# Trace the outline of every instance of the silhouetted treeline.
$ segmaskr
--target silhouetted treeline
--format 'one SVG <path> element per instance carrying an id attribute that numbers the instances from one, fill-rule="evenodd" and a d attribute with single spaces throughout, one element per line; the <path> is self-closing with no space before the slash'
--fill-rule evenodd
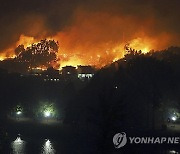
<path id="1" fill-rule="evenodd" d="M 113 135 L 118 132 L 123 131 L 141 131 L 159 129 L 165 128 L 165 122 L 166 124 L 168 110 L 172 108 L 180 109 L 180 69 L 180 47 L 170 47 L 169 49 L 162 51 L 155 52 L 153 51 L 145 55 L 140 52 L 132 53 L 127 54 L 124 58 L 100 70 L 94 77 L 88 85 L 76 98 L 76 99 L 69 103 L 67 110 L 65 122 L 80 127 L 87 127 L 87 129 L 91 129 L 95 128 L 99 130 L 94 134 L 101 134 L 102 136 L 100 143 L 106 150 L 106 141 L 111 142 Z"/>
<path id="2" fill-rule="evenodd" d="M 3 68 L 9 71 L 10 72 L 15 72 L 26 73 L 33 68 L 41 67 L 42 68 L 46 68 L 50 67 L 59 68 L 59 60 L 57 56 L 59 46 L 58 43 L 53 40 L 49 40 L 45 39 L 37 43 L 25 48 L 23 44 L 18 46 L 15 50 L 15 57 L 13 58 L 6 59 L 2 61 L 0 61 L 0 68 Z"/>

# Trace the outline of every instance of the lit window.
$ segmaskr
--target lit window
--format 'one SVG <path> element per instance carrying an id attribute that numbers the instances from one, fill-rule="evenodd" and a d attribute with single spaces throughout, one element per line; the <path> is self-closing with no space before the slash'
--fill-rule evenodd
<path id="1" fill-rule="evenodd" d="M 93 75 L 91 74 L 87 74 L 86 77 L 88 78 L 92 78 Z"/>
<path id="2" fill-rule="evenodd" d="M 81 74 L 78 74 L 78 78 L 81 78 Z"/>
<path id="3" fill-rule="evenodd" d="M 118 89 L 118 86 L 115 86 L 115 89 Z"/>

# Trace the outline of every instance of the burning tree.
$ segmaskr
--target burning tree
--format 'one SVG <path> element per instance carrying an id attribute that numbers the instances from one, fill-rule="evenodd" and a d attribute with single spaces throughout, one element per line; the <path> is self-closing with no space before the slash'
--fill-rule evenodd
<path id="1" fill-rule="evenodd" d="M 137 50 L 131 47 L 129 43 L 125 44 L 124 48 L 126 56 L 127 54 L 134 55 L 142 54 L 142 50 Z"/>
<path id="2" fill-rule="evenodd" d="M 15 50 L 16 57 L 15 59 L 19 62 L 21 62 L 28 63 L 30 68 L 37 67 L 46 67 L 46 68 L 51 66 L 56 67 L 58 67 L 58 61 L 57 54 L 59 46 L 57 42 L 53 40 L 49 40 L 45 39 L 37 43 L 31 45 L 30 47 L 24 48 L 24 45 L 19 45 Z"/>

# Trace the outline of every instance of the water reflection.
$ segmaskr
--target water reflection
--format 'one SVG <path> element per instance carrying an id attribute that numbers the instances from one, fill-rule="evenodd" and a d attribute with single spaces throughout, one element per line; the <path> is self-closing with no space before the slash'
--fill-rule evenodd
<path id="1" fill-rule="evenodd" d="M 41 138 L 36 138 L 32 137 L 26 138 L 26 141 L 25 141 L 19 136 L 11 143 L 12 153 L 13 154 L 49 154 L 53 154 L 60 153 L 60 151 L 64 151 L 66 153 L 70 153 L 72 149 L 68 149 L 66 144 L 63 144 L 64 146 L 61 146 L 62 144 L 59 140 L 57 140 L 53 138 L 50 139 L 52 140 Z M 147 149 L 151 152 L 149 153 L 153 153 L 172 154 L 180 154 L 180 153 L 179 149 L 175 147 L 166 149 L 163 149 L 166 147 L 162 146 L 157 149 L 149 148 Z M 143 152 L 146 147 L 142 147 L 142 150 L 137 148 L 132 150 L 136 152 L 136 150 L 143 153 Z M 80 153 L 88 153 L 83 150 L 85 149 L 78 149 Z M 122 153 L 131 153 L 132 151 L 128 149 L 126 150 Z M 76 142 L 75 145 L 73 148 L 73 150 L 76 146 Z M 6 153 L 2 153 L 2 154 L 6 154 L 7 152 Z M 55 143 L 55 147 L 54 145 Z M 62 148 L 59 148 L 60 147 Z M 88 148 L 87 149 L 88 151 Z M 1 154 L 1 151 L 0 153 Z"/>
<path id="2" fill-rule="evenodd" d="M 52 144 L 49 139 L 46 139 L 44 145 L 43 144 L 42 154 L 55 154 L 55 150 Z"/>
<path id="3" fill-rule="evenodd" d="M 13 154 L 24 154 L 25 152 L 25 141 L 24 141 L 19 137 L 17 137 L 16 140 L 11 143 L 12 151 L 13 149 Z"/>
<path id="4" fill-rule="evenodd" d="M 170 150 L 168 154 L 178 154 L 180 153 L 174 150 Z"/>

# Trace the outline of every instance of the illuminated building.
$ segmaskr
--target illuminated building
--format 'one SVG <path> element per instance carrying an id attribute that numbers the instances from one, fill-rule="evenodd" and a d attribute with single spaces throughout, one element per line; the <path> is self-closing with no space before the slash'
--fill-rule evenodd
<path id="1" fill-rule="evenodd" d="M 79 65 L 77 69 L 78 74 L 78 78 L 82 80 L 89 79 L 91 79 L 95 73 L 95 68 L 94 68 L 91 66 L 83 66 Z"/>
<path id="2" fill-rule="evenodd" d="M 46 71 L 45 70 L 42 74 L 44 81 L 52 81 L 56 82 L 60 81 L 60 77 L 59 70 L 55 70 L 55 69 L 51 67 L 52 68 L 48 68 Z"/>
<path id="3" fill-rule="evenodd" d="M 76 67 L 70 66 L 64 66 L 66 67 L 62 67 L 62 75 L 65 76 L 76 76 L 77 74 L 77 72 Z"/>

